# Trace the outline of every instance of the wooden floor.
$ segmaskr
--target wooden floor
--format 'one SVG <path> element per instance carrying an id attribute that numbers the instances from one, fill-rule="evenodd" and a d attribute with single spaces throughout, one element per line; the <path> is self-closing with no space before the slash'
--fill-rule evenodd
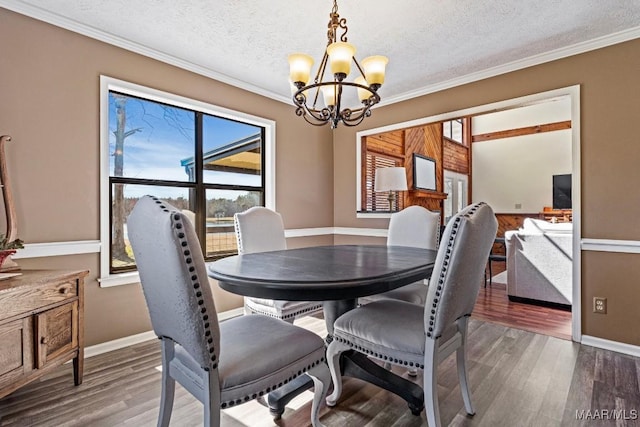
<path id="1" fill-rule="evenodd" d="M 480 290 L 472 316 L 475 318 L 511 327 L 564 339 L 571 340 L 571 325 L 572 313 L 566 310 L 516 302 L 510 302 L 507 296 L 505 284 L 494 284 Z"/>
<path id="2" fill-rule="evenodd" d="M 476 415 L 470 418 L 465 413 L 457 382 L 454 356 L 450 357 L 439 366 L 438 394 L 443 425 L 464 426 L 626 426 L 639 425 L 636 419 L 640 408 L 640 359 L 582 345 L 569 341 L 472 319 L 469 338 L 469 370 Z M 151 341 L 86 359 L 84 384 L 74 388 L 70 364 L 61 366 L 56 371 L 0 400 L 0 426 L 156 426 L 160 390 L 160 356 L 158 340 Z M 427 425 L 424 413 L 414 417 L 400 398 L 361 381 L 346 378 L 344 394 L 335 408 L 322 408 L 321 421 L 327 426 L 407 427 Z M 223 411 L 222 427 L 256 427 L 277 425 L 283 427 L 309 426 L 310 392 L 306 392 L 290 403 L 281 421 L 275 424 L 266 408 L 254 401 Z M 178 385 L 171 426 L 197 426 L 202 424 L 202 406 Z M 325 331 L 323 319 L 309 317 L 301 320 L 300 325 L 323 335 Z M 602 420 L 603 409 L 609 411 L 611 420 Z M 590 422 L 576 419 L 580 415 L 591 416 Z M 616 424 L 613 409 L 620 419 Z M 404 375 L 402 368 L 395 371 Z M 416 381 L 421 382 L 420 372 Z"/>

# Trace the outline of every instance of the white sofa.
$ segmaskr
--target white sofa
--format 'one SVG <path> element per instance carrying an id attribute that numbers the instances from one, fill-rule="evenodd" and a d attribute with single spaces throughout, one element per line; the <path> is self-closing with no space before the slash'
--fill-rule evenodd
<path id="1" fill-rule="evenodd" d="M 528 300 L 565 305 L 572 305 L 572 223 L 550 223 L 542 220 L 527 218 L 524 222 L 522 228 L 505 232 L 505 239 L 507 258 L 507 293 L 510 300 Z"/>

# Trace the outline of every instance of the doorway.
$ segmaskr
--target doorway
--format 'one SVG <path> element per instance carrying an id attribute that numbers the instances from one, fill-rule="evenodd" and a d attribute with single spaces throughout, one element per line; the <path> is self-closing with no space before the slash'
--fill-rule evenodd
<path id="1" fill-rule="evenodd" d="M 361 150 L 361 142 L 364 137 L 396 130 L 452 120 L 462 117 L 471 117 L 492 112 L 512 110 L 521 107 L 545 102 L 551 99 L 562 97 L 568 97 L 570 101 L 571 117 L 571 141 L 572 207 L 573 232 L 571 242 L 573 256 L 571 260 L 571 292 L 573 304 L 571 315 L 571 336 L 574 341 L 581 342 L 581 250 L 580 246 L 581 232 L 580 167 L 580 87 L 577 85 L 493 103 L 459 110 L 374 129 L 357 132 L 356 137 L 356 170 L 360 170 L 362 165 Z M 356 203 L 358 207 L 361 202 L 361 194 L 359 190 L 356 194 Z M 356 217 L 361 218 L 376 217 L 359 212 Z M 362 188 L 362 183 L 358 175 L 357 180 L 358 188 Z"/>
<path id="2" fill-rule="evenodd" d="M 459 173 L 445 169 L 444 172 L 443 193 L 447 193 L 447 197 L 444 201 L 444 223 L 446 224 L 450 218 L 465 207 L 468 203 L 468 175 Z"/>

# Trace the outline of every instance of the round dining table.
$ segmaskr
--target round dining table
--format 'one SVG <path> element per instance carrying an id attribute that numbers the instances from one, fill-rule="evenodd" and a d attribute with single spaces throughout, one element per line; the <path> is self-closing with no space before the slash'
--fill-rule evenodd
<path id="1" fill-rule="evenodd" d="M 331 342 L 334 322 L 338 317 L 358 305 L 358 298 L 385 292 L 429 277 L 432 271 L 437 251 L 411 247 L 375 245 L 331 245 L 236 255 L 218 260 L 207 265 L 209 276 L 218 281 L 221 288 L 236 294 L 253 297 L 295 301 L 323 301 L 323 312 L 328 334 L 325 341 Z M 424 395 L 421 387 L 385 369 L 362 354 L 353 351 L 343 353 L 341 364 L 343 375 L 359 378 L 377 385 L 398 395 L 406 400 L 413 414 L 420 414 L 424 405 Z M 278 418 L 284 411 L 285 405 L 295 396 L 312 385 L 312 381 L 303 376 L 268 395 L 268 401 L 271 412 Z"/>

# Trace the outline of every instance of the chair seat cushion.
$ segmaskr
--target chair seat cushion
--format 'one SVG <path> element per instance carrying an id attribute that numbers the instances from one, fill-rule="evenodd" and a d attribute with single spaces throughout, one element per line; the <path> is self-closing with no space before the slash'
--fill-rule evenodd
<path id="1" fill-rule="evenodd" d="M 300 315 L 313 312 L 322 309 L 322 301 L 314 301 L 310 302 L 306 301 L 292 301 L 265 299 L 261 298 L 245 297 L 244 303 L 246 308 L 253 313 L 261 314 L 281 319 L 295 318 Z"/>
<path id="2" fill-rule="evenodd" d="M 345 313 L 337 319 L 334 325 L 334 339 L 355 345 L 358 350 L 378 358 L 396 363 L 403 362 L 408 366 L 422 365 L 424 360 L 425 343 L 424 320 L 424 307 L 419 305 L 395 300 L 379 300 L 360 307 Z"/>
<path id="3" fill-rule="evenodd" d="M 426 299 L 428 287 L 422 280 L 414 283 L 386 292 L 380 294 L 359 298 L 359 304 L 368 304 L 374 301 L 386 299 L 392 299 L 420 305 L 424 305 Z"/>
<path id="4" fill-rule="evenodd" d="M 220 323 L 221 336 L 219 370 L 221 389 L 221 402 L 233 402 L 238 403 L 255 398 L 280 386 L 320 363 L 325 363 L 325 347 L 324 340 L 316 334 L 278 319 L 262 316 L 240 316 Z"/>

